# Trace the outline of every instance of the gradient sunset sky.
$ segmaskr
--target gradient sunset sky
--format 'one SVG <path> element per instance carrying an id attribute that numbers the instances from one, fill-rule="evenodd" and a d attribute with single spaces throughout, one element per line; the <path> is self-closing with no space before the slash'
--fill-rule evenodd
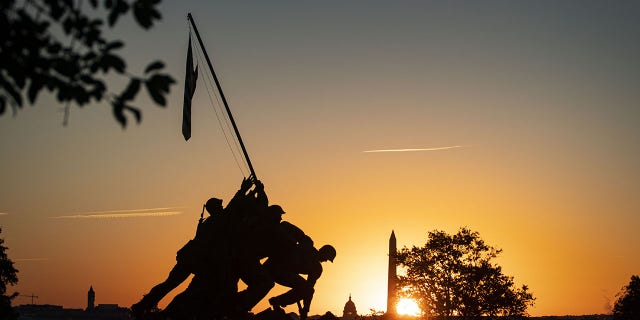
<path id="1" fill-rule="evenodd" d="M 463 225 L 479 233 L 486 242 L 505 251 L 497 261 L 518 285 L 526 284 L 537 299 L 532 316 L 607 313 L 617 293 L 640 269 L 640 1 L 167 1 L 160 6 L 163 18 L 150 32 L 139 29 L 127 16 L 111 33 L 127 42 L 123 52 L 131 71 L 141 74 L 148 61 L 163 59 L 176 80 L 165 109 L 156 107 L 142 91 L 136 104 L 143 110 L 143 124 L 120 129 L 107 103 L 72 109 L 68 127 L 62 127 L 62 106 L 44 93 L 34 106 L 0 117 L 0 225 L 9 255 L 19 270 L 20 285 L 9 289 L 40 297 L 35 302 L 83 309 L 90 285 L 96 292 L 96 302 L 129 306 L 165 277 L 175 261 L 175 253 L 194 233 L 203 202 L 213 195 L 229 200 L 244 177 L 230 153 L 201 81 L 194 97 L 192 138 L 186 143 L 181 136 L 184 66 L 189 30 L 186 15 L 192 12 L 211 57 L 259 178 L 264 182 L 271 202 L 285 208 L 285 219 L 303 228 L 318 244 L 332 243 L 339 251 L 334 263 L 325 263 L 310 314 L 329 312 L 340 315 L 350 293 L 360 313 L 386 309 L 387 240 L 394 229 L 399 247 L 425 244 L 427 232 L 436 229 L 454 233 Z M 29 304 L 32 299 L 19 296 L 14 304 Z M 404 152 L 370 152 L 400 149 Z M 267 307 L 263 301 L 254 311 Z"/>

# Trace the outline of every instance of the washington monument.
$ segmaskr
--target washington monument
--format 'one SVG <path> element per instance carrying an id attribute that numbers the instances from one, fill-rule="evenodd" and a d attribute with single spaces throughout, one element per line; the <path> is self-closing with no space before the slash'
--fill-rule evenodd
<path id="1" fill-rule="evenodd" d="M 388 286 L 387 305 L 386 314 L 391 315 L 396 315 L 397 293 L 397 267 L 396 254 L 397 250 L 396 245 L 396 238 L 393 230 L 389 240 L 389 247 L 388 278 Z"/>

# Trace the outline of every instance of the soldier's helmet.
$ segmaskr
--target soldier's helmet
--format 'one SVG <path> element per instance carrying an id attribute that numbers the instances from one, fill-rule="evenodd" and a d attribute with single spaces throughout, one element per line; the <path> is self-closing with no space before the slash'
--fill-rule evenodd
<path id="1" fill-rule="evenodd" d="M 330 245 L 323 245 L 319 250 L 320 257 L 327 260 L 332 262 L 335 258 L 337 253 L 334 247 Z"/>
<path id="2" fill-rule="evenodd" d="M 285 212 L 282 208 L 281 206 L 277 205 L 270 205 L 268 208 L 268 212 L 271 214 L 277 215 L 284 214 Z"/>
<path id="3" fill-rule="evenodd" d="M 222 208 L 222 200 L 217 198 L 210 198 L 205 204 L 206 209 L 211 215 L 215 213 L 220 211 Z"/>

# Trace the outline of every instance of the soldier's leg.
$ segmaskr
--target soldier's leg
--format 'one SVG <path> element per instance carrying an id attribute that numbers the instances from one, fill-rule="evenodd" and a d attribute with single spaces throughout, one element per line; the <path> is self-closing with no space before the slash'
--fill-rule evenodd
<path id="1" fill-rule="evenodd" d="M 238 292 L 238 301 L 242 310 L 248 312 L 261 300 L 265 297 L 275 284 L 268 272 L 263 267 L 257 259 L 246 258 L 238 261 L 238 267 L 240 279 L 248 286 L 245 290 Z"/>
<path id="2" fill-rule="evenodd" d="M 274 306 L 284 307 L 288 305 L 293 304 L 308 297 L 313 295 L 314 290 L 312 286 L 308 284 L 304 278 L 297 274 L 291 274 L 286 275 L 282 274 L 276 278 L 276 283 L 291 288 L 290 290 L 278 296 L 269 299 L 270 304 Z"/>
<path id="3" fill-rule="evenodd" d="M 237 278 L 233 281 L 225 275 L 219 272 L 213 272 L 209 273 L 195 274 L 186 290 L 178 295 L 169 303 L 165 309 L 165 313 L 169 319 L 179 320 L 208 319 L 222 319 L 223 316 L 228 316 L 234 314 L 236 310 L 233 301 L 237 292 Z"/>
<path id="4" fill-rule="evenodd" d="M 152 288 L 149 293 L 145 295 L 140 301 L 132 306 L 132 310 L 145 312 L 150 310 L 157 305 L 160 300 L 184 281 L 186 280 L 191 273 L 188 267 L 183 263 L 178 262 L 171 270 L 166 280 Z"/>

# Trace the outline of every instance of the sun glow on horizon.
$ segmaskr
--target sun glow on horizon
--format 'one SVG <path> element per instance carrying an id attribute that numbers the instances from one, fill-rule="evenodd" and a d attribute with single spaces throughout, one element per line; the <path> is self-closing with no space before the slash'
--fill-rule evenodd
<path id="1" fill-rule="evenodd" d="M 398 302 L 396 306 L 396 310 L 399 315 L 414 316 L 418 316 L 422 313 L 418 305 L 415 300 L 408 298 L 401 298 Z"/>

